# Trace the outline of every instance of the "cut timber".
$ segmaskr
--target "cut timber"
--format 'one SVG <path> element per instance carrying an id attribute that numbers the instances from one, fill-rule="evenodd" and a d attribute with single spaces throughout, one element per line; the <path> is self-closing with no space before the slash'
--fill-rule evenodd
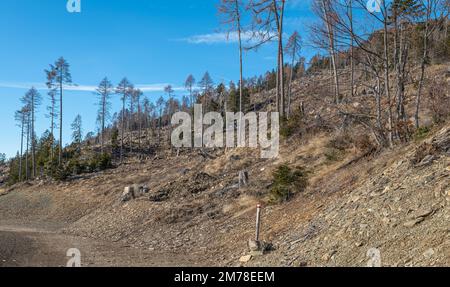
<path id="1" fill-rule="evenodd" d="M 199 150 L 199 155 L 200 155 L 205 158 L 210 159 L 216 159 L 216 157 L 208 153 L 202 149 Z"/>

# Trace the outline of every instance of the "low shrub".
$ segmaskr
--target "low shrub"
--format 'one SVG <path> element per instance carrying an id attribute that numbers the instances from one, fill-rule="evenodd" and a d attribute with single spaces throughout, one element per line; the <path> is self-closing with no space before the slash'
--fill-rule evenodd
<path id="1" fill-rule="evenodd" d="M 89 163 L 89 167 L 91 171 L 102 171 L 108 169 L 112 167 L 112 160 L 111 155 L 104 153 L 102 154 L 97 154 L 92 157 Z"/>
<path id="2" fill-rule="evenodd" d="M 303 125 L 304 127 L 302 115 L 300 110 L 297 110 L 293 112 L 289 118 L 285 118 L 287 117 L 281 119 L 280 128 L 280 136 L 284 138 L 288 138 L 294 135 L 301 133 L 302 129 Z"/>
<path id="3" fill-rule="evenodd" d="M 430 131 L 431 131 L 429 127 L 419 127 L 415 132 L 413 136 L 414 140 L 419 141 L 424 139 L 429 135 Z"/>
<path id="4" fill-rule="evenodd" d="M 278 203 L 288 201 L 295 193 L 302 192 L 306 189 L 308 182 L 308 173 L 305 169 L 301 167 L 297 167 L 293 169 L 286 165 L 280 165 L 273 173 L 273 183 L 272 187 L 270 191 L 270 196 L 269 203 Z"/>
<path id="5" fill-rule="evenodd" d="M 336 134 L 328 143 L 326 146 L 327 148 L 332 149 L 343 151 L 347 149 L 352 147 L 353 145 L 352 137 L 348 134 L 348 133 L 344 132 L 342 133 Z"/>

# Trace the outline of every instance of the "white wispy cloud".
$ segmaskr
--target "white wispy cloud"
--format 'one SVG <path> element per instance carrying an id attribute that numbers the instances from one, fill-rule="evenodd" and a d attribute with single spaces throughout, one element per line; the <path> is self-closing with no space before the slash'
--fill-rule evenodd
<path id="1" fill-rule="evenodd" d="M 143 91 L 144 92 L 161 92 L 165 90 L 163 89 L 169 85 L 169 83 L 162 83 L 160 84 L 146 84 L 136 85 L 135 87 Z M 176 91 L 183 91 L 186 89 L 183 87 L 179 86 L 175 86 L 171 84 L 173 90 Z"/>
<path id="2" fill-rule="evenodd" d="M 0 88 L 19 89 L 27 90 L 33 87 L 39 90 L 43 91 L 48 89 L 46 85 L 42 83 L 30 83 L 8 82 L 0 82 Z M 157 84 L 140 84 L 134 86 L 144 92 L 163 92 L 165 87 L 169 85 L 169 83 L 159 83 Z M 93 85 L 83 85 L 64 85 L 64 89 L 68 91 L 94 92 L 95 92 L 97 87 Z M 172 85 L 173 90 L 178 91 L 182 91 L 186 89 L 184 87 Z"/>
<path id="3" fill-rule="evenodd" d="M 179 41 L 183 41 L 192 44 L 220 44 L 233 43 L 237 43 L 239 39 L 237 32 L 232 32 L 228 33 L 224 32 L 218 32 L 214 33 L 204 34 L 190 36 L 185 38 L 177 39 Z M 243 42 L 252 42 L 256 40 L 252 32 L 247 31 L 242 33 L 241 34 L 241 38 Z M 276 36 L 274 34 L 270 36 Z"/>

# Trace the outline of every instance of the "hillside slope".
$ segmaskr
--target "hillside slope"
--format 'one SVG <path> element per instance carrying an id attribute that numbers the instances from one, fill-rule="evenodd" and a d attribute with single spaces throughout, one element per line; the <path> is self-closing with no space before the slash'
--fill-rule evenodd
<path id="1" fill-rule="evenodd" d="M 379 249 L 383 266 L 450 266 L 449 210 L 450 198 L 450 125 L 434 126 L 422 141 L 417 139 L 386 150 L 361 149 L 353 143 L 346 143 L 338 150 L 329 146 L 351 138 L 368 139 L 367 132 L 356 125 L 351 126 L 351 135 L 343 133 L 339 127 L 350 125 L 337 119 L 330 97 L 321 97 L 327 88 L 315 84 L 329 82 L 329 75 L 318 73 L 294 84 L 293 111 L 305 102 L 307 118 L 304 131 L 282 140 L 278 159 L 261 160 L 259 151 L 246 149 L 181 150 L 178 157 L 175 151 L 160 151 L 154 156 L 142 161 L 132 157 L 124 164 L 107 171 L 71 177 L 68 181 L 39 180 L 7 187 L 0 185 L 0 231 L 30 229 L 40 231 L 33 233 L 19 233 L 16 242 L 22 242 L 24 236 L 51 246 L 55 238 L 55 244 L 71 242 L 85 248 L 92 265 L 128 266 L 136 258 L 135 265 L 154 265 L 247 266 L 367 266 L 368 251 L 374 248 Z M 254 237 L 256 204 L 267 201 L 273 179 L 273 172 L 282 164 L 302 167 L 309 173 L 306 191 L 296 194 L 289 202 L 275 205 L 264 204 L 261 235 L 264 241 L 272 243 L 274 248 L 264 256 L 258 256 L 244 264 L 239 262 L 240 257 L 248 254 L 247 241 Z M 93 242 L 101 242 L 115 250 L 116 256 L 129 248 L 140 250 L 144 256 L 113 260 L 95 260 L 96 253 L 102 259 L 104 248 L 99 251 Z M 147 185 L 149 193 L 137 199 L 125 202 L 120 201 L 124 188 L 134 184 Z M 361 92 L 353 104 L 345 108 L 364 111 L 365 106 L 373 104 L 373 98 Z M 274 93 L 262 93 L 253 97 L 255 107 L 267 108 Z M 445 65 L 434 66 L 430 77 L 449 81 Z M 241 188 L 238 184 L 239 172 L 244 170 L 249 172 L 249 185 Z M 431 121 L 428 113 L 421 115 L 425 122 Z M 405 107 L 411 109 L 414 101 L 408 100 Z M 57 235 L 42 238 L 48 232 Z M 1 236 L 8 239 L 13 235 L 9 233 Z M 10 253 L 0 250 L 0 257 Z M 326 127 L 316 130 L 317 125 Z"/>
<path id="2" fill-rule="evenodd" d="M 449 244 L 450 160 L 450 127 L 446 126 L 423 143 L 415 143 L 346 165 L 356 154 L 349 153 L 343 161 L 330 163 L 323 154 L 329 136 L 324 134 L 302 143 L 290 142 L 283 147 L 280 158 L 275 161 L 259 159 L 256 152 L 241 150 L 227 152 L 216 151 L 213 159 L 207 159 L 200 155 L 188 153 L 147 163 L 131 163 L 113 170 L 72 180 L 65 183 L 37 182 L 15 186 L 0 196 L 1 224 L 28 225 L 41 225 L 66 234 L 134 246 L 151 252 L 155 250 L 168 254 L 188 254 L 190 261 L 200 265 L 239 266 L 239 258 L 247 252 L 247 240 L 253 237 L 255 206 L 270 183 L 272 170 L 281 163 L 304 165 L 313 171 L 307 191 L 285 204 L 265 207 L 263 213 L 262 238 L 274 244 L 275 249 L 266 255 L 254 258 L 248 265 L 269 266 L 365 266 L 367 251 L 372 248 L 380 249 L 384 266 L 442 266 L 450 264 Z M 148 183 L 151 195 L 126 203 L 118 202 L 124 187 L 133 183 Z M 238 170 L 249 169 L 250 186 L 240 190 L 236 187 Z M 422 151 L 427 150 L 433 157 Z"/>

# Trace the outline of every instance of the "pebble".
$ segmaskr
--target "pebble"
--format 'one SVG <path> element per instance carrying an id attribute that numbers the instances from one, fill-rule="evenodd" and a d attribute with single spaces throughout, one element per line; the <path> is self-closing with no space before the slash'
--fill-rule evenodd
<path id="1" fill-rule="evenodd" d="M 431 248 L 429 249 L 423 253 L 424 256 L 429 259 L 429 258 L 433 257 L 433 256 L 435 253 L 433 249 L 434 248 Z"/>
<path id="2" fill-rule="evenodd" d="M 254 256 L 250 255 L 245 255 L 247 256 L 242 256 L 239 260 L 239 262 L 244 263 L 245 263 L 249 262 L 252 258 Z"/>

